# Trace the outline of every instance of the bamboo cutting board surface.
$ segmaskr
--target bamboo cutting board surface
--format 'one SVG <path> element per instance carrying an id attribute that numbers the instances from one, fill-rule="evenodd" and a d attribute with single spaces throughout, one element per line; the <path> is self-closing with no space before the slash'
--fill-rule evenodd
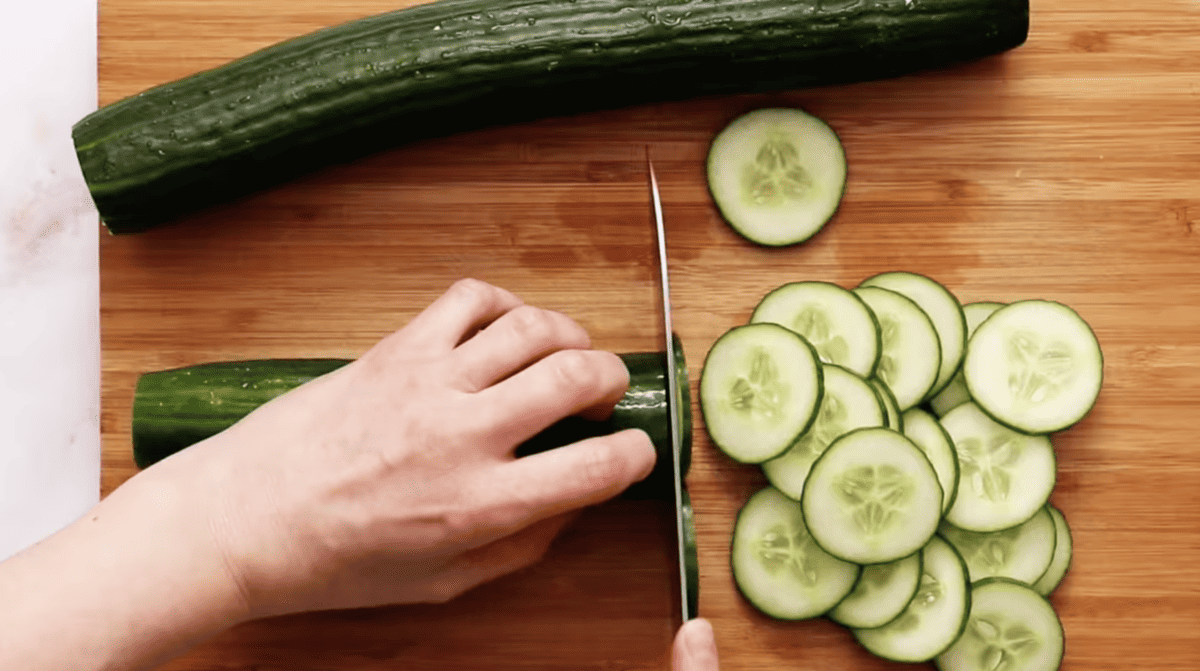
<path id="1" fill-rule="evenodd" d="M 1098 405 L 1085 421 L 1055 438 L 1060 475 L 1052 501 L 1067 515 L 1075 537 L 1074 567 L 1052 599 L 1064 623 L 1068 645 L 1063 669 L 1200 670 L 1200 452 L 1194 448 L 1200 389 L 1200 129 L 1200 1 L 1041 0 L 1034 3 L 1028 44 L 1001 57 L 899 79 L 805 91 L 660 104 L 484 130 L 383 151 L 141 236 L 101 238 L 104 494 L 135 473 L 129 449 L 129 405 L 138 373 L 229 358 L 356 356 L 418 312 L 458 277 L 472 276 L 507 287 L 532 303 L 566 312 L 588 328 L 597 347 L 619 352 L 657 350 L 661 339 L 645 160 L 648 151 L 659 172 L 669 239 L 676 325 L 684 344 L 694 390 L 706 350 L 723 331 L 745 322 L 762 294 L 787 280 L 827 280 L 849 287 L 878 271 L 907 270 L 931 275 L 964 301 L 1046 298 L 1073 305 L 1094 327 L 1105 353 L 1105 384 Z M 673 630 L 670 511 L 652 504 L 620 501 L 591 510 L 558 541 L 542 564 L 444 604 L 296 616 L 247 624 L 210 640 L 164 668 L 179 670 L 570 669 L 665 669 Z M 740 112 L 766 105 L 799 106 L 827 120 L 843 139 L 851 172 L 842 208 L 826 230 L 806 245 L 782 250 L 755 249 L 723 225 L 705 189 L 703 163 L 711 136 Z M 414 3 L 366 0 L 296 3 L 279 0 L 102 0 L 100 7 L 100 101 L 102 105 L 312 29 Z M 764 481 L 758 470 L 733 464 L 715 451 L 698 420 L 690 485 L 698 519 L 702 614 L 715 625 L 724 669 L 902 669 L 863 653 L 846 631 L 823 620 L 779 624 L 757 614 L 738 596 L 728 569 L 728 543 L 736 510 Z"/>

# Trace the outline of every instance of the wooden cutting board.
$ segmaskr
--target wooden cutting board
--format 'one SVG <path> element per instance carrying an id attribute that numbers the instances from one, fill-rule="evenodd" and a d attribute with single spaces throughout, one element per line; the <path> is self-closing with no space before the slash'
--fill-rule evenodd
<path id="1" fill-rule="evenodd" d="M 660 337 L 645 160 L 648 151 L 660 170 L 677 317 L 694 389 L 707 348 L 724 331 L 745 321 L 763 293 L 786 281 L 816 279 L 852 286 L 871 274 L 894 269 L 925 273 L 950 287 L 962 301 L 1046 298 L 1071 304 L 1093 325 L 1105 352 L 1105 387 L 1089 418 L 1054 439 L 1061 468 L 1053 501 L 1068 517 L 1076 541 L 1073 569 L 1053 598 L 1068 635 L 1064 669 L 1199 669 L 1200 661 L 1200 451 L 1194 446 L 1200 387 L 1200 163 L 1200 1 L 1041 0 L 1034 3 L 1030 41 L 1009 55 L 888 81 L 795 92 L 662 104 L 486 130 L 385 151 L 141 236 L 101 239 L 102 284 L 104 494 L 133 474 L 128 428 L 132 388 L 141 372 L 222 359 L 357 355 L 422 309 L 458 277 L 472 276 L 507 287 L 533 303 L 566 312 L 589 329 L 597 346 L 619 352 L 658 349 Z M 220 635 L 164 668 L 180 670 L 487 669 L 667 669 L 672 630 L 670 510 L 645 503 L 616 502 L 590 510 L 537 567 L 483 587 L 449 604 L 299 616 L 252 623 Z M 755 249 L 724 226 L 705 189 L 703 164 L 709 139 L 736 114 L 764 105 L 800 106 L 828 121 L 844 141 L 851 173 L 842 209 L 823 233 L 806 245 L 782 250 Z M 100 7 L 100 104 L 105 104 L 309 30 L 414 3 L 365 0 L 295 3 L 282 0 L 102 0 Z M 702 612 L 715 626 L 725 669 L 903 669 L 864 654 L 847 632 L 825 621 L 779 623 L 758 615 L 738 596 L 728 569 L 728 543 L 736 510 L 765 481 L 756 469 L 736 465 L 716 452 L 697 422 L 695 463 L 689 481 L 698 516 Z"/>

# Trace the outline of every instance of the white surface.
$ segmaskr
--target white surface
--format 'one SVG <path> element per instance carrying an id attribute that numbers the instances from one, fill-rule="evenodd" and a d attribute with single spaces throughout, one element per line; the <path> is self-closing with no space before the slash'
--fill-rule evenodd
<path id="1" fill-rule="evenodd" d="M 51 0 L 29 3 L 6 0 L 0 3 L 0 201 L 0 561 L 47 536 L 79 517 L 98 501 L 100 464 L 99 409 L 99 333 L 98 220 L 75 160 L 70 130 L 77 120 L 97 107 L 96 0 Z"/>

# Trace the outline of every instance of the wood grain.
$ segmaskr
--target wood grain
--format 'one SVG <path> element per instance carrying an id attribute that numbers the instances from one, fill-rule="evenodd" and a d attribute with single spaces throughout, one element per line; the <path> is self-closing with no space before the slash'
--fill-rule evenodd
<path id="1" fill-rule="evenodd" d="M 669 236 L 676 317 L 695 386 L 706 349 L 723 331 L 746 320 L 758 297 L 784 281 L 815 278 L 852 286 L 872 273 L 898 269 L 926 273 L 950 287 L 964 301 L 1043 297 L 1071 304 L 1093 325 L 1105 352 L 1105 385 L 1097 408 L 1080 425 L 1054 437 L 1061 471 L 1053 500 L 1067 515 L 1075 535 L 1075 563 L 1053 600 L 1068 632 L 1064 669 L 1200 670 L 1200 452 L 1194 446 L 1200 390 L 1200 81 L 1200 1 L 1042 0 L 1034 3 L 1030 40 L 1012 53 L 977 63 L 885 81 L 771 95 L 726 97 L 634 108 L 490 129 L 383 151 L 139 237 L 102 238 L 103 428 L 105 494 L 133 474 L 128 431 L 131 392 L 138 373 L 230 357 L 355 356 L 416 313 L 459 276 L 474 276 L 510 288 L 536 304 L 565 311 L 589 329 L 597 346 L 616 351 L 655 350 L 660 339 L 644 159 L 648 149 L 660 173 Z M 223 634 L 164 667 L 178 671 L 384 669 L 664 669 L 671 637 L 671 512 L 646 503 L 615 502 L 589 511 L 538 567 L 481 588 L 448 605 L 309 615 L 252 623 Z M 763 105 L 798 105 L 826 119 L 843 139 L 850 162 L 850 182 L 837 218 L 809 244 L 785 250 L 754 249 L 723 225 L 704 188 L 703 161 L 710 137 L 739 112 Z M 101 105 L 306 31 L 414 2 L 339 0 L 317 4 L 262 0 L 102 0 L 100 7 Z M 827 622 L 776 623 L 754 613 L 737 594 L 728 569 L 727 544 L 736 509 L 765 481 L 755 469 L 735 465 L 715 452 L 698 421 L 690 486 L 697 510 L 703 614 L 714 623 L 725 669 L 902 669 L 864 654 L 846 632 Z"/>

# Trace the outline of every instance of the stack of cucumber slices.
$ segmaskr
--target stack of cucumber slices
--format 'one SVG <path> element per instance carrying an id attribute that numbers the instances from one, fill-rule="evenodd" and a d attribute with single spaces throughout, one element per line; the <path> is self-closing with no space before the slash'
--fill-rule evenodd
<path id="1" fill-rule="evenodd" d="M 774 618 L 794 620 L 824 616 L 850 629 L 862 647 L 882 658 L 909 663 L 933 661 L 944 671 L 1036 671 L 1059 668 L 1065 647 L 1062 624 L 1046 597 L 1060 584 L 1071 562 L 1072 544 L 1067 519 L 1049 502 L 1058 467 L 1050 435 L 1078 423 L 1094 406 L 1101 388 L 1103 361 L 1098 341 L 1088 324 L 1070 307 L 1046 299 L 962 304 L 943 284 L 912 272 L 887 272 L 869 278 L 853 289 L 815 280 L 782 285 L 762 298 L 748 323 L 731 329 L 714 342 L 703 365 L 699 394 L 707 431 L 720 450 L 737 462 L 759 465 L 769 484 L 748 499 L 738 515 L 731 546 L 731 569 L 739 590 L 758 610 Z"/>

